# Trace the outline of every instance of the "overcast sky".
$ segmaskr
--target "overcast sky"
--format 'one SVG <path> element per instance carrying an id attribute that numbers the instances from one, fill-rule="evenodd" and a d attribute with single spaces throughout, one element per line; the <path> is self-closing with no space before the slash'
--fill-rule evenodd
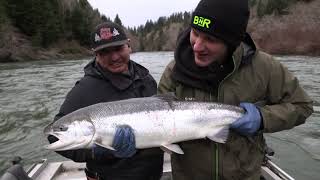
<path id="1" fill-rule="evenodd" d="M 105 15 L 113 20 L 116 14 L 118 14 L 124 26 L 128 26 L 132 27 L 141 25 L 146 23 L 146 21 L 150 19 L 155 21 L 161 16 L 169 16 L 173 13 L 178 12 L 190 11 L 194 9 L 199 1 L 200 0 L 111 0 L 88 0 L 88 1 L 94 9 L 98 9 L 100 13 Z"/>

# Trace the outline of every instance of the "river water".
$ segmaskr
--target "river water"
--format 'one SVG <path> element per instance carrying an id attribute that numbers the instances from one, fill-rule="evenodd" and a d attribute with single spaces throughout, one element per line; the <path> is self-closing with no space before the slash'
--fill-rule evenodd
<path id="1" fill-rule="evenodd" d="M 55 60 L 4 64 L 0 64 L 0 176 L 10 165 L 10 160 L 15 156 L 21 156 L 23 159 L 23 165 L 28 166 L 41 159 L 46 158 L 53 161 L 58 160 L 65 160 L 63 157 L 42 148 L 47 142 L 42 132 L 44 127 L 51 122 L 63 101 L 66 94 L 78 79 L 83 76 L 83 68 L 90 60 L 89 58 L 80 60 Z M 305 179 L 314 180 L 319 179 L 320 175 L 320 63 L 320 57 L 288 56 L 282 56 L 276 58 L 286 65 L 298 78 L 301 84 L 315 102 L 314 106 L 315 112 L 307 121 L 306 123 L 293 129 L 272 134 L 266 134 L 266 138 L 270 147 L 274 149 L 276 153 L 272 160 L 296 179 Z M 153 52 L 149 53 L 136 53 L 132 54 L 131 58 L 149 69 L 154 77 L 158 82 L 165 67 L 173 58 L 173 52 Z"/>

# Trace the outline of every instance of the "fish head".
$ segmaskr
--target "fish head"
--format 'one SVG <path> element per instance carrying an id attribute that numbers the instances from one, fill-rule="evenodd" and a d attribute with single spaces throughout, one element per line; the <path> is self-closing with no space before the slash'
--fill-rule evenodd
<path id="1" fill-rule="evenodd" d="M 71 113 L 48 125 L 44 130 L 44 134 L 53 136 L 58 140 L 44 147 L 47 149 L 58 151 L 70 150 L 84 148 L 88 148 L 92 143 L 95 132 L 95 128 L 93 124 L 88 115 L 77 113 Z"/>

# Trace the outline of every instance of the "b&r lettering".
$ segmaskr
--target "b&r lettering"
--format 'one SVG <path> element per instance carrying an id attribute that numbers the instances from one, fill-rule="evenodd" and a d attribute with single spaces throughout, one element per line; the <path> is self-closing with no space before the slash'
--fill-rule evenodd
<path id="1" fill-rule="evenodd" d="M 210 23 L 211 25 L 211 20 L 209 19 L 197 16 L 194 16 L 193 23 L 193 24 L 203 27 L 209 28 Z"/>

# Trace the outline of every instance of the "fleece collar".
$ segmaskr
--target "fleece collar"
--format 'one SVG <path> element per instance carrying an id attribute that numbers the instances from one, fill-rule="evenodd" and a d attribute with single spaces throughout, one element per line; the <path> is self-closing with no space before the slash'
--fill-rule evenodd
<path id="1" fill-rule="evenodd" d="M 100 79 L 104 79 L 104 80 L 109 82 L 115 87 L 120 90 L 124 90 L 130 87 L 134 81 L 141 79 L 142 79 L 148 75 L 149 71 L 142 66 L 138 64 L 131 60 L 129 62 L 129 73 L 118 73 L 116 74 L 106 70 L 101 67 L 96 61 L 96 59 L 94 59 L 88 63 L 84 68 L 85 76 L 89 76 L 94 77 Z"/>
<path id="2" fill-rule="evenodd" d="M 256 50 L 254 43 L 248 33 L 246 37 L 239 47 L 229 56 L 225 63 L 221 65 L 216 63 L 211 64 L 209 67 L 198 67 L 195 63 L 194 59 L 194 55 L 189 39 L 191 29 L 189 28 L 184 31 L 178 36 L 177 47 L 174 54 L 176 63 L 173 69 L 173 73 L 172 78 L 179 82 L 183 83 L 190 86 L 208 91 L 211 91 L 217 88 L 222 80 L 235 69 L 238 69 L 240 66 L 251 62 L 253 56 Z"/>

